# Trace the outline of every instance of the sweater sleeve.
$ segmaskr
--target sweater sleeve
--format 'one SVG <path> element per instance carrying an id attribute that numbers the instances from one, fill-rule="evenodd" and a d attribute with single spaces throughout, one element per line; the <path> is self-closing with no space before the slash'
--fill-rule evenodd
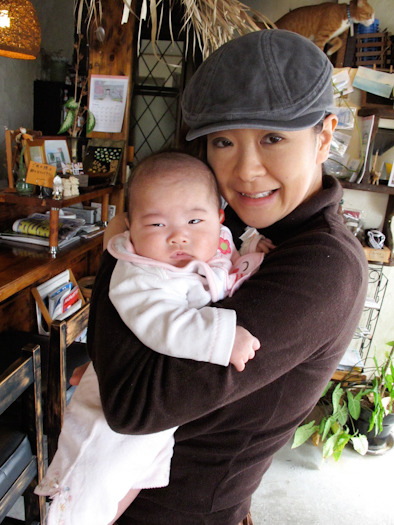
<path id="1" fill-rule="evenodd" d="M 124 323 L 144 345 L 153 350 L 168 356 L 203 361 L 224 366 L 228 366 L 235 336 L 236 316 L 234 311 L 205 306 L 210 300 L 210 295 L 205 290 L 198 276 L 171 279 L 165 271 L 158 267 L 143 267 L 119 259 L 111 276 L 109 296 L 112 302 Z M 188 299 L 192 289 L 196 302 L 202 304 L 201 308 L 191 307 Z"/>
<path id="2" fill-rule="evenodd" d="M 109 282 L 115 260 L 105 252 L 93 293 L 88 338 L 89 349 L 98 375 L 104 412 L 111 427 L 117 432 L 135 434 L 155 432 L 174 426 L 183 425 L 276 382 L 276 398 L 266 400 L 287 411 L 283 416 L 294 425 L 314 406 L 352 337 L 362 311 L 366 288 L 366 266 L 363 252 L 347 234 L 334 235 L 320 232 L 303 234 L 283 244 L 268 254 L 259 271 L 238 290 L 234 296 L 221 302 L 221 308 L 236 310 L 237 324 L 241 324 L 261 341 L 262 347 L 243 372 L 238 374 L 233 367 L 216 367 L 202 362 L 174 359 L 149 351 L 124 325 L 108 298 Z"/>

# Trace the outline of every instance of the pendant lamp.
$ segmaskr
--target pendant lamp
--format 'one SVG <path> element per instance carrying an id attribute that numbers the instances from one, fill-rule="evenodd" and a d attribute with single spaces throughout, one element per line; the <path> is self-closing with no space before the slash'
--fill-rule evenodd
<path id="1" fill-rule="evenodd" d="M 0 55 L 11 58 L 32 60 L 37 58 L 40 50 L 41 38 L 41 31 L 39 22 L 34 8 L 30 0 L 0 0 Z"/>

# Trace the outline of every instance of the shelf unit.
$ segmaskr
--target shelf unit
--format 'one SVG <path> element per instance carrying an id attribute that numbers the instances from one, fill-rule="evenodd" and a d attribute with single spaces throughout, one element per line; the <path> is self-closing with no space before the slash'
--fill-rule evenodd
<path id="1" fill-rule="evenodd" d="M 12 188 L 8 188 L 0 193 L 0 203 L 6 203 L 23 205 L 35 207 L 40 210 L 50 210 L 50 225 L 49 248 L 50 254 L 55 258 L 58 251 L 58 238 L 59 210 L 64 207 L 98 198 L 102 198 L 102 208 L 101 221 L 106 225 L 108 218 L 108 213 L 109 195 L 114 191 L 114 186 L 108 186 L 103 188 L 88 191 L 77 196 L 70 197 L 57 200 L 50 198 L 41 198 L 37 196 L 21 196 Z"/>
<path id="2" fill-rule="evenodd" d="M 358 343 L 358 349 L 363 363 L 365 363 L 369 356 L 371 348 L 371 343 L 374 335 L 388 285 L 388 279 L 384 273 L 384 265 L 380 263 L 369 263 L 369 275 L 367 297 L 363 313 L 353 339 L 353 343 Z"/>

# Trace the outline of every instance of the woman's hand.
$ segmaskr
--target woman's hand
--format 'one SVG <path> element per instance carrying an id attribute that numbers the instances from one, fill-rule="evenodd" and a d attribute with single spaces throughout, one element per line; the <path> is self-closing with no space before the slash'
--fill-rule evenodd
<path id="1" fill-rule="evenodd" d="M 118 234 L 122 233 L 128 229 L 127 220 L 127 213 L 125 212 L 117 215 L 110 221 L 104 233 L 103 242 L 103 249 L 105 250 L 110 239 L 114 236 Z"/>

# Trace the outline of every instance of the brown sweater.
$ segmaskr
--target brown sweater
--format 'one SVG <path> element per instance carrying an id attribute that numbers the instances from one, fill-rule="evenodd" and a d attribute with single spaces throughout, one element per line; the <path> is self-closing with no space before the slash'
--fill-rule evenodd
<path id="1" fill-rule="evenodd" d="M 105 251 L 93 290 L 88 338 L 89 350 L 98 375 L 104 411 L 110 425 L 117 432 L 135 434 L 150 433 L 174 426 L 180 426 L 175 435 L 176 442 L 168 487 L 143 491 L 120 519 L 119 524 L 160 525 L 235 525 L 246 516 L 251 496 L 271 462 L 273 454 L 289 440 L 297 427 L 314 407 L 350 341 L 362 311 L 367 286 L 367 263 L 359 241 L 349 233 L 338 214 L 338 204 L 343 191 L 335 179 L 325 175 L 323 181 L 324 189 L 284 219 L 262 232 L 278 247 L 267 255 L 258 273 L 242 285 L 233 297 L 220 302 L 220 307 L 236 309 L 238 324 L 244 326 L 261 341 L 261 348 L 242 374 L 232 368 L 162 356 L 144 347 L 124 325 L 108 298 L 109 281 L 116 261 Z M 244 226 L 231 210 L 226 210 L 227 224 L 236 236 L 242 233 Z"/>

